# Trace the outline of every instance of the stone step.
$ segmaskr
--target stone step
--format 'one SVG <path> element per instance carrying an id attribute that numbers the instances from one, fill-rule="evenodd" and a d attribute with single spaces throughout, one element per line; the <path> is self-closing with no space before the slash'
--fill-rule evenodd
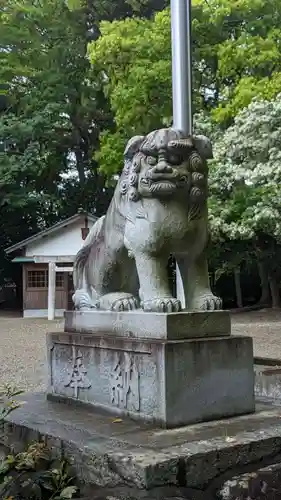
<path id="1" fill-rule="evenodd" d="M 54 457 L 67 457 L 72 461 L 78 476 L 82 481 L 102 487 L 113 488 L 128 485 L 143 490 L 173 485 L 200 490 L 207 490 L 215 482 L 216 492 L 225 480 L 225 473 L 232 474 L 243 473 L 245 468 L 255 471 L 259 461 L 259 467 L 267 466 L 278 462 L 281 458 L 281 408 L 265 404 L 257 404 L 254 414 L 167 430 L 126 419 L 115 418 L 80 405 L 75 406 L 47 401 L 44 394 L 30 394 L 24 398 L 26 402 L 23 406 L 10 414 L 5 424 L 4 443 L 19 452 L 26 443 L 43 438 L 51 449 Z"/>

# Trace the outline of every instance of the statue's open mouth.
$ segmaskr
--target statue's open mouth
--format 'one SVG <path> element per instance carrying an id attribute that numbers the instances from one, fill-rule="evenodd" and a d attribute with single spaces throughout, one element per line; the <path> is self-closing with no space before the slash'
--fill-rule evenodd
<path id="1" fill-rule="evenodd" d="M 171 189 L 173 190 L 182 185 L 185 185 L 188 181 L 187 176 L 175 176 L 173 179 L 169 178 L 170 179 L 162 178 L 154 179 L 147 177 L 143 177 L 140 181 L 143 186 L 147 186 L 150 189 L 154 188 L 158 190 L 162 189 L 166 190 L 167 189 Z"/>

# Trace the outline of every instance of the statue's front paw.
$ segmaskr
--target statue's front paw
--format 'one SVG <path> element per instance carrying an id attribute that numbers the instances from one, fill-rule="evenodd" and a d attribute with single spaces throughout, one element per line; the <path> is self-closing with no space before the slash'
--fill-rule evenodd
<path id="1" fill-rule="evenodd" d="M 222 308 L 222 300 L 211 293 L 206 293 L 196 298 L 191 306 L 191 310 L 197 310 L 204 311 L 208 310 L 212 311 L 217 310 L 221 310 Z"/>
<path id="2" fill-rule="evenodd" d="M 130 297 L 117 299 L 112 305 L 111 308 L 111 310 L 120 312 L 123 311 L 128 311 L 137 309 L 139 305 L 137 300 L 136 300 L 134 296 L 132 296 Z"/>
<path id="3" fill-rule="evenodd" d="M 181 303 L 178 299 L 167 297 L 169 298 L 166 297 L 162 298 L 157 298 L 149 300 L 143 301 L 141 305 L 144 311 L 151 312 L 163 312 L 168 313 L 177 312 L 181 311 Z"/>

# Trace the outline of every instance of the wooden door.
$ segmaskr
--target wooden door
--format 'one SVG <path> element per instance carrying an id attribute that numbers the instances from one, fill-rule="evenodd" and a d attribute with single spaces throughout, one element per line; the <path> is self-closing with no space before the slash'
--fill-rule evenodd
<path id="1" fill-rule="evenodd" d="M 74 310 L 74 306 L 72 298 L 74 291 L 73 278 L 72 273 L 68 273 L 67 275 L 68 285 L 68 297 L 67 310 Z"/>

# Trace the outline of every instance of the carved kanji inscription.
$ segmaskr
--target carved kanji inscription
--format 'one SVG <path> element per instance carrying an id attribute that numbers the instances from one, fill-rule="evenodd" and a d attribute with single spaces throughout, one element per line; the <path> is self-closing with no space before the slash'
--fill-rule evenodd
<path id="1" fill-rule="evenodd" d="M 79 389 L 88 389 L 91 387 L 91 383 L 86 375 L 87 371 L 84 366 L 82 359 L 82 354 L 80 350 L 76 346 L 72 346 L 72 359 L 71 364 L 72 366 L 64 385 L 66 387 L 72 387 L 74 390 L 74 396 L 77 400 L 78 394 Z"/>
<path id="2" fill-rule="evenodd" d="M 125 352 L 123 353 L 117 353 L 115 359 L 113 369 L 110 377 L 111 387 L 111 403 L 117 406 L 117 407 L 129 410 L 140 411 L 139 374 L 135 362 L 131 354 Z"/>

